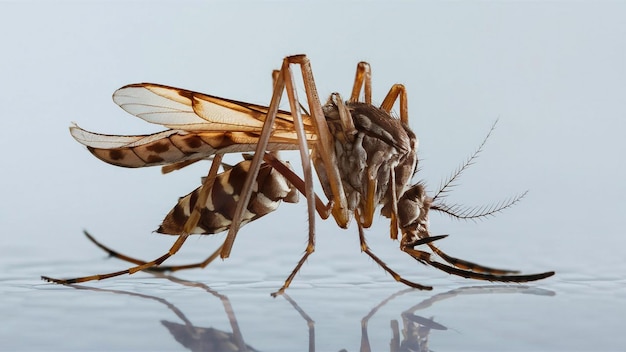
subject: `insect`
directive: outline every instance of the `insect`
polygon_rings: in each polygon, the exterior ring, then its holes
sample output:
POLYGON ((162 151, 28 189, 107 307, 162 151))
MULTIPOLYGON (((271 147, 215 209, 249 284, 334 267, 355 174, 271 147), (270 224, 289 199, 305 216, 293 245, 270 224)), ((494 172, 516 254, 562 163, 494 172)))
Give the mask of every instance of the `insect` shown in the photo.
MULTIPOLYGON (((199 188, 180 200, 161 225, 160 232, 176 235, 177 239, 167 253, 152 261, 143 261, 122 255, 118 256, 137 265, 126 270, 71 279, 41 278, 55 283, 68 284, 103 279, 158 267, 168 258, 176 253, 191 234, 207 234, 229 230, 225 240, 215 253, 201 263, 166 268, 173 270, 204 266, 218 256, 228 258, 239 229, 242 225, 276 209, 280 200, 292 201, 296 189, 305 196, 308 212, 308 242, 305 252, 280 289, 271 295, 282 294, 315 248, 315 224, 316 212, 323 220, 332 216, 340 228, 347 228, 354 218, 357 225, 361 249, 396 280, 414 288, 428 290, 432 287, 406 280, 388 266, 371 251, 365 239, 364 229, 371 226, 376 208, 382 205, 381 214, 390 219, 390 237, 395 241, 401 233, 400 249, 418 261, 452 274, 474 279, 507 282, 524 282, 542 279, 554 275, 553 271, 520 276, 517 271, 490 268, 447 255, 432 243, 447 236, 431 236, 428 223, 428 210, 437 210, 459 217, 478 217, 492 214, 514 204, 518 199, 483 212, 468 213, 435 201, 439 195, 428 197, 421 183, 411 185, 411 179, 416 172, 418 139, 408 125, 407 92, 402 84, 393 85, 379 107, 372 105, 370 65, 364 62, 358 63, 352 92, 347 102, 336 92, 323 105, 319 99, 310 62, 304 54, 284 58, 281 68, 274 72, 273 94, 268 107, 203 94, 162 85, 146 83, 126 85, 114 93, 113 100, 126 111, 149 122, 166 126, 167 130, 149 135, 128 136, 96 134, 72 125, 70 132, 75 139, 86 146, 93 155, 110 164, 125 167, 163 166, 163 173, 179 169, 200 160, 213 159, 208 175, 199 188), (275 153, 281 150, 299 150, 304 177, 297 176, 275 153), (252 153, 252 157, 229 170, 218 173, 224 153, 252 153), (296 91, 293 65, 300 68, 308 109, 301 104, 296 91), (313 189, 313 166, 328 202, 321 201, 313 189), (291 111, 282 111, 277 108, 285 91, 291 111), (425 245, 450 265, 436 261, 430 253, 414 247, 425 245), (390 110, 399 103, 399 118, 393 117, 390 110), (281 187, 265 187, 267 182, 281 187)), ((102 246, 112 254, 118 253, 102 246)))

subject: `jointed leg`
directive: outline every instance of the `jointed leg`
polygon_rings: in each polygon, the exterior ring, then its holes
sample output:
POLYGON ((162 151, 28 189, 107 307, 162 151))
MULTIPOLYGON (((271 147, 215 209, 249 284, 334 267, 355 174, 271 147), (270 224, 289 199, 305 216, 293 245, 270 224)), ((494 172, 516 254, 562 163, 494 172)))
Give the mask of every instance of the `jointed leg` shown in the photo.
POLYGON ((41 277, 43 280, 60 284, 71 284, 96 280, 102 280, 126 274, 132 274, 138 271, 145 270, 151 267, 157 266, 177 252, 181 247, 187 238, 188 234, 180 235, 177 240, 167 253, 152 261, 132 267, 128 269, 120 271, 105 274, 101 274, 69 279, 56 279, 45 276, 41 277))
MULTIPOLYGON (((220 246, 216 251, 203 261, 196 263, 182 265, 164 266, 162 265, 149 268, 145 271, 156 272, 172 272, 182 270, 197 268, 204 268, 219 256, 222 246, 220 246)), ((134 258, 120 253, 106 246, 98 241, 92 236, 88 232, 84 231, 84 233, 91 242, 106 252, 112 257, 139 265, 147 263, 146 261, 134 258)))
POLYGON ((353 88, 351 94, 349 101, 358 103, 361 89, 363 88, 364 92, 365 103, 371 104, 371 69, 370 65, 366 62, 359 62, 357 66, 353 88))
POLYGON ((252 190, 252 185, 257 175, 269 141, 283 91, 286 90, 288 95, 296 133, 298 136, 299 146, 304 174, 305 188, 309 211, 309 247, 313 250, 315 222, 315 202, 313 189, 311 163, 309 155, 309 146, 304 132, 303 123, 290 65, 295 64, 300 65, 312 119, 315 126, 318 140, 314 146, 330 171, 329 177, 334 196, 333 211, 334 217, 347 226, 348 216, 342 217, 346 208, 346 201, 338 172, 339 171, 329 166, 336 165, 336 160, 332 146, 332 141, 315 86, 309 61, 303 54, 284 58, 281 69, 275 77, 274 91, 266 117, 250 167, 240 195, 240 199, 234 212, 232 223, 227 235, 221 255, 222 258, 227 258, 230 254, 235 238, 240 226, 242 217, 248 205, 252 190))
MULTIPOLYGON (((426 286, 416 283, 407 280, 403 278, 397 273, 391 269, 380 259, 370 250, 365 240, 363 228, 359 221, 356 221, 358 226, 359 236, 361 248, 361 251, 366 253, 369 256, 377 263, 397 281, 402 283, 410 287, 423 290, 432 290, 432 286, 426 286)), ((361 218, 357 213, 357 219, 361 218)))
MULTIPOLYGON (((286 166, 274 155, 270 153, 265 153, 264 160, 279 172, 303 194, 305 194, 305 182, 290 169, 286 166)), ((201 262, 183 265, 167 266, 157 266, 146 269, 147 271, 160 272, 175 271, 196 268, 204 268, 218 257, 223 246, 220 246, 213 254, 201 262)), ((92 236, 88 232, 84 231, 85 236, 93 243, 113 257, 138 265, 145 265, 147 261, 128 256, 118 252, 106 246, 98 241, 92 236)), ((320 216, 324 219, 329 217, 332 206, 332 201, 325 205, 319 197, 315 194, 315 208, 320 216)))
POLYGON ((399 232, 398 211, 396 182, 395 175, 395 170, 391 169, 389 175, 390 173, 389 186, 389 192, 391 199, 390 230, 390 238, 393 240, 397 240, 399 232))
MULTIPOLYGON (((305 196, 307 200, 307 205, 309 225, 308 238, 308 243, 304 254, 281 288, 276 292, 271 295, 275 297, 284 292, 310 254, 314 253, 315 247, 315 194, 313 188, 313 182, 310 156, 307 148, 303 148, 301 143, 300 156, 302 163, 305 185, 305 196)), ((285 73, 284 80, 292 114, 294 114, 294 127, 300 141, 306 141, 306 137, 303 124, 292 74, 288 65, 283 73, 285 73)))
POLYGON ((309 226, 309 239, 305 253, 283 285, 274 295, 280 294, 287 288, 302 265, 315 248, 315 202, 312 178, 311 161, 309 154, 310 147, 307 143, 290 64, 296 64, 300 66, 312 120, 318 139, 315 145, 316 152, 326 167, 333 196, 331 200, 333 216, 341 227, 347 227, 350 218, 345 195, 338 170, 334 167, 337 163, 332 140, 317 92, 309 60, 303 54, 284 58, 281 69, 275 79, 273 95, 263 128, 260 135, 254 157, 235 211, 230 228, 221 253, 222 258, 228 257, 238 230, 240 226, 241 219, 249 201, 252 190, 252 183, 258 173, 261 161, 265 154, 283 90, 287 91, 296 133, 298 137, 304 175, 305 187, 305 194, 307 199, 309 226))
MULTIPOLYGON (((365 62, 360 62, 357 67, 354 83, 349 102, 358 102, 361 90, 363 88, 365 103, 372 104, 371 97, 371 68, 369 64, 365 62)), ((400 101, 400 117, 402 122, 408 125, 408 101, 405 87, 401 84, 394 84, 383 101, 380 108, 388 112, 390 112, 398 97, 400 101)))
POLYGON ((295 276, 298 272, 310 254, 314 253, 314 242, 311 242, 310 238, 304 254, 299 261, 296 266, 286 280, 282 287, 277 291, 271 294, 274 297, 283 294, 286 289, 288 288, 295 276))
MULTIPOLYGON (((280 173, 305 196, 305 183, 302 179, 283 163, 272 153, 266 153, 264 157, 264 161, 271 165, 274 169, 280 173)), ((213 254, 201 262, 183 265, 167 266, 158 266, 146 269, 149 271, 156 272, 171 272, 181 270, 197 268, 204 268, 220 255, 222 247, 221 245, 213 254)), ((85 236, 93 243, 111 256, 121 260, 133 263, 137 265, 142 265, 147 263, 147 261, 128 256, 106 246, 98 241, 86 231, 84 231, 85 236)), ((326 204, 315 194, 315 208, 320 216, 325 220, 329 217, 332 206, 332 201, 326 204)))
POLYGON ((345 104, 340 94, 336 93, 331 93, 330 100, 336 105, 339 115, 341 126, 342 126, 341 131, 343 134, 345 139, 351 143, 353 143, 358 132, 356 128, 350 111, 345 104))
POLYGON ((380 108, 388 112, 390 112, 395 102, 399 96, 400 102, 400 118, 402 122, 408 125, 408 100, 406 90, 403 84, 394 84, 381 104, 380 108))
POLYGON ((275 80, 272 98, 267 113, 265 122, 262 128, 246 179, 242 187, 242 193, 236 206, 231 224, 220 255, 223 259, 229 257, 233 245, 238 231, 240 227, 243 215, 246 210, 250 200, 252 192, 252 186, 259 172, 263 156, 267 148, 282 95, 285 85, 284 81, 285 61, 275 80))
POLYGON ((209 193, 213 186, 222 158, 222 154, 217 154, 214 159, 207 177, 204 182, 197 202, 188 219, 184 226, 185 230, 177 239, 167 253, 154 260, 140 264, 136 266, 120 271, 105 274, 101 274, 69 279, 56 279, 45 276, 41 276, 43 280, 60 284, 70 284, 96 280, 100 280, 127 274, 131 274, 157 266, 158 266, 178 251, 182 246, 188 237, 191 230, 196 227, 200 214, 200 205, 205 203, 209 193))
POLYGON ((327 122, 322 110, 322 106, 319 98, 314 80, 311 66, 308 59, 304 54, 287 58, 291 63, 300 65, 301 72, 311 116, 311 120, 314 124, 318 139, 315 144, 316 153, 325 166, 326 171, 332 194, 333 207, 332 212, 333 217, 341 228, 347 228, 350 219, 351 213, 348 209, 347 202, 347 198, 344 191, 338 169, 336 166, 338 162, 336 156, 334 148, 334 140, 330 133, 327 122))

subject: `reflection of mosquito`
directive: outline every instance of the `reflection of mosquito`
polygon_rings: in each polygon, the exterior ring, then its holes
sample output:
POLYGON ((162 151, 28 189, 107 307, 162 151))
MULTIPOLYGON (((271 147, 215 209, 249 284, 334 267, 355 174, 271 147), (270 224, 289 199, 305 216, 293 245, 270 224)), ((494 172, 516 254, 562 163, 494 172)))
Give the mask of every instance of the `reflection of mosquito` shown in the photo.
MULTIPOLYGON (((492 294, 517 293, 550 296, 552 296, 556 293, 548 290, 525 286, 510 286, 503 285, 499 286, 478 286, 455 289, 435 295, 407 309, 401 314, 403 326, 402 333, 402 340, 400 340, 400 332, 398 320, 391 320, 392 336, 390 344, 390 352, 397 352, 411 351, 416 352, 430 352, 428 345, 428 339, 431 330, 448 330, 446 327, 434 321, 433 317, 427 318, 414 314, 415 310, 425 309, 440 301, 461 295, 480 294, 492 294)), ((362 329, 361 352, 367 352, 371 351, 367 330, 368 322, 376 312, 390 301, 399 296, 413 290, 414 289, 405 289, 394 294, 385 299, 370 311, 362 320, 361 325, 362 329)))
MULTIPOLYGON (((154 273, 157 277, 166 279, 179 284, 192 287, 197 287, 220 299, 222 303, 232 329, 232 333, 216 329, 211 327, 207 328, 195 326, 180 309, 165 299, 150 295, 120 290, 106 289, 76 285, 71 286, 77 289, 101 292, 108 292, 133 296, 157 301, 165 305, 182 320, 183 324, 162 320, 161 322, 178 342, 191 351, 206 352, 257 352, 258 350, 245 343, 242 333, 230 301, 227 296, 219 293, 203 283, 184 280, 171 276, 154 273)), ((298 305, 295 301, 285 294, 284 297, 301 316, 307 321, 309 329, 308 347, 310 352, 315 352, 315 330, 313 321, 298 305)))
POLYGON ((224 352, 228 351, 233 352, 252 352, 259 351, 245 343, 233 309, 227 296, 221 294, 207 286, 201 283, 178 279, 170 276, 162 276, 162 277, 179 284, 187 286, 197 287, 202 289, 220 299, 228 318, 233 332, 227 332, 213 328, 207 328, 194 326, 192 322, 187 318, 181 310, 167 300, 155 296, 119 290, 105 289, 76 285, 71 287, 100 292, 109 292, 134 296, 157 301, 165 305, 179 317, 185 323, 183 324, 162 320, 161 322, 169 331, 176 340, 186 348, 192 351, 213 352, 224 352))
MULTIPOLYGON (((332 216, 340 227, 347 228, 353 217, 356 221, 362 250, 397 280, 413 288, 426 289, 432 288, 402 278, 371 251, 365 240, 364 229, 371 227, 376 208, 382 205, 381 214, 391 220, 390 237, 395 240, 401 232, 400 249, 420 262, 452 274, 475 279, 506 282, 526 282, 550 277, 554 272, 516 276, 517 271, 490 268, 448 256, 431 243, 446 236, 431 236, 428 226, 428 212, 431 208, 459 218, 476 218, 493 214, 517 202, 519 198, 489 208, 467 209, 441 203, 448 183, 433 197, 427 197, 421 183, 410 185, 417 168, 417 138, 408 126, 407 94, 403 85, 393 85, 380 107, 372 106, 370 65, 359 62, 350 99, 344 102, 338 93, 333 93, 325 105, 320 102, 309 61, 304 54, 285 58, 280 70, 276 72, 273 94, 269 107, 260 106, 171 87, 146 83, 128 85, 115 92, 112 99, 125 110, 149 122, 162 125, 170 129, 150 135, 134 136, 106 135, 89 132, 77 126, 70 127, 71 135, 103 161, 122 167, 139 167, 163 165, 163 173, 177 170, 197 161, 214 158, 209 173, 199 188, 181 199, 163 221, 157 232, 179 236, 168 252, 155 260, 136 262, 137 266, 117 272, 63 280, 43 277, 47 281, 65 284, 104 279, 156 267, 176 253, 191 234, 211 234, 228 230, 226 239, 216 252, 203 262, 169 268, 173 270, 205 266, 218 255, 228 258, 239 227, 275 210, 282 199, 294 203, 297 191, 305 195, 308 208, 308 244, 304 254, 276 294, 284 292, 315 247, 315 211, 324 219, 332 216), (299 149, 305 179, 296 174, 273 153, 285 149, 299 149), (254 156, 219 174, 223 153, 253 152, 254 156), (298 101, 291 65, 300 66, 308 105, 308 112, 298 101), (314 193, 311 164, 312 162, 329 203, 325 204, 314 193), (452 266, 433 261, 430 253, 414 248, 424 244, 452 266), (277 110, 284 90, 287 92, 291 112, 277 110), (390 111, 398 100, 400 108, 400 118, 391 117, 390 111), (359 100, 363 89, 364 101, 359 100)), ((455 179, 469 162, 449 181, 455 179)))
MULTIPOLYGON (((181 310, 165 299, 150 295, 120 290, 106 289, 76 285, 71 286, 77 289, 128 295, 153 300, 164 304, 182 320, 183 324, 162 320, 161 322, 178 342, 191 351, 247 351, 251 352, 258 351, 244 342, 244 338, 230 301, 226 295, 221 294, 202 283, 178 279, 174 277, 156 274, 158 278, 163 278, 182 285, 199 288, 220 299, 222 303, 232 329, 232 333, 212 328, 194 326, 181 310)), ((417 310, 425 309, 442 300, 462 295, 477 294, 488 294, 517 293, 538 295, 553 296, 554 292, 542 289, 524 286, 478 286, 456 289, 435 295, 405 310, 402 314, 403 330, 399 329, 398 320, 391 320, 392 332, 392 338, 390 344, 390 352, 411 351, 428 352, 428 339, 430 330, 448 330, 445 326, 436 322, 432 318, 424 318, 413 313, 417 310), (402 340, 399 338, 402 331, 402 340)), ((371 351, 368 333, 368 323, 378 310, 397 297, 414 290, 406 289, 389 296, 372 309, 361 321, 361 352, 367 352, 371 351)), ((315 322, 292 298, 285 294, 283 296, 308 324, 308 352, 315 352, 315 322)))

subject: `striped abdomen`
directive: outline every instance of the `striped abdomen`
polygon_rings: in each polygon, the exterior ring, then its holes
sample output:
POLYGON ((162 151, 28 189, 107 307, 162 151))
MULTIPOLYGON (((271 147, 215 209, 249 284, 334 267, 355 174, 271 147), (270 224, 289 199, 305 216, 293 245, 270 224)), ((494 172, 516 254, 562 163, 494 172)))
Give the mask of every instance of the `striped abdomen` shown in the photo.
MULTIPOLYGON (((202 206, 201 217, 191 234, 212 234, 224 231, 230 227, 235 209, 250 166, 251 161, 244 160, 230 169, 218 174, 206 202, 202 206)), ((296 203, 298 199, 298 192, 293 185, 288 182, 284 176, 264 162, 260 168, 259 173, 253 185, 253 191, 246 211, 243 216, 241 224, 242 226, 277 209, 281 201, 296 203)), ((183 232, 183 227, 197 201, 201 186, 187 195, 180 198, 177 204, 166 216, 157 232, 165 234, 179 235, 183 232)))

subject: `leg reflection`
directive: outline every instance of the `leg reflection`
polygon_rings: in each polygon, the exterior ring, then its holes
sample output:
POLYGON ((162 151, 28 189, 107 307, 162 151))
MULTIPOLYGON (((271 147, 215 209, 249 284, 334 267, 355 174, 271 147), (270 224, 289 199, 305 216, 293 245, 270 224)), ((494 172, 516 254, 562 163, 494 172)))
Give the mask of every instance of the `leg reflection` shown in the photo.
POLYGON ((232 306, 227 296, 221 294, 204 284, 191 281, 183 280, 173 277, 160 274, 153 274, 157 277, 167 279, 173 282, 186 286, 200 288, 220 299, 226 313, 232 329, 232 333, 220 330, 210 327, 199 327, 194 325, 184 314, 179 308, 165 299, 155 296, 120 290, 106 289, 77 285, 67 285, 76 289, 127 295, 153 300, 165 305, 183 321, 183 324, 162 320, 160 321, 169 331, 176 341, 191 351, 201 351, 210 352, 214 351, 235 352, 243 351, 254 352, 258 350, 245 343, 232 306))
MULTIPOLYGON (((447 327, 439 323, 435 322, 433 317, 427 318, 415 314, 415 311, 427 308, 440 301, 462 295, 481 294, 495 294, 516 293, 549 296, 554 296, 555 292, 534 287, 517 285, 513 286, 509 285, 501 285, 497 286, 478 286, 466 287, 452 290, 432 296, 409 308, 401 313, 403 325, 401 338, 400 329, 398 320, 391 320, 392 337, 390 344, 390 352, 411 351, 430 352, 428 345, 431 330, 447 330, 447 327)), ((370 352, 371 350, 367 328, 369 321, 379 309, 395 298, 409 292, 418 290, 409 288, 399 291, 391 295, 382 301, 377 305, 362 319, 361 324, 362 334, 360 352, 370 352)))

